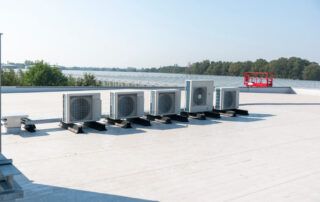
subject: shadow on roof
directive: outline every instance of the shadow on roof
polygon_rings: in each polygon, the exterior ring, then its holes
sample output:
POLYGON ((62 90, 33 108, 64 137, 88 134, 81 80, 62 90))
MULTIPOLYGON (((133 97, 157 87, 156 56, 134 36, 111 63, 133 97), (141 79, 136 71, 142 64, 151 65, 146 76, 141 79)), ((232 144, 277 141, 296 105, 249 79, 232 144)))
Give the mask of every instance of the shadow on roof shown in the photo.
POLYGON ((121 202, 155 202, 154 200, 150 200, 130 197, 123 196, 104 193, 95 192, 76 189, 46 185, 34 183, 28 179, 23 175, 16 176, 17 181, 19 185, 23 188, 24 192, 24 198, 15 201, 24 202, 58 202, 56 201, 63 202, 121 202))
POLYGON ((242 116, 238 115, 235 117, 231 117, 221 116, 221 120, 226 121, 243 122, 253 122, 266 120, 264 118, 268 117, 272 117, 276 115, 270 114, 263 114, 253 113, 249 113, 249 116, 242 116))
POLYGON ((209 125, 221 123, 222 122, 216 121, 221 119, 212 119, 208 117, 207 116, 206 120, 201 120, 190 118, 189 119, 189 124, 192 125, 209 125))
POLYGON ((138 129, 133 126, 133 128, 122 128, 120 127, 107 125, 107 131, 98 131, 90 129, 90 132, 95 133, 106 135, 130 135, 142 133, 146 133, 146 131, 139 129, 138 129))
POLYGON ((172 121, 172 123, 171 124, 167 124, 156 122, 152 121, 154 122, 151 122, 152 126, 150 127, 149 128, 149 129, 154 130, 168 130, 172 129, 185 128, 187 127, 187 123, 184 123, 172 121))
MULTIPOLYGON (((270 114, 263 114, 253 113, 249 113, 249 117, 254 117, 258 118, 271 117, 276 115, 270 114)), ((245 117, 244 115, 243 117, 245 117)))
POLYGON ((242 122, 253 122, 265 120, 266 119, 251 117, 244 117, 240 116, 234 117, 227 117, 221 116, 221 120, 224 121, 242 122))

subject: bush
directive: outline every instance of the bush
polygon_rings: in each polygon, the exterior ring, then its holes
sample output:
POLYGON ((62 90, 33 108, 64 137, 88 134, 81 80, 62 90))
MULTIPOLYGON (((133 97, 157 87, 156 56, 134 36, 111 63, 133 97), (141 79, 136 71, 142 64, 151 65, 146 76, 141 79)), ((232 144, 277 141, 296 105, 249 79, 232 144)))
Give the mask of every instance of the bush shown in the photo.
POLYGON ((5 69, 1 71, 1 84, 5 86, 19 86, 24 84, 24 74, 21 69, 17 73, 12 69, 5 69))
POLYGON ((49 64, 42 61, 38 61, 28 70, 24 73, 21 69, 16 72, 12 69, 2 70, 2 85, 7 86, 66 86, 102 86, 103 82, 96 79, 96 78, 93 74, 87 73, 84 74, 83 77, 75 78, 71 75, 65 76, 59 68, 50 66, 49 64))
POLYGON ((42 62, 44 61, 37 61, 34 66, 30 67, 30 69, 26 72, 24 77, 24 81, 26 85, 37 86, 65 86, 68 84, 68 80, 66 76, 64 76, 60 69, 57 67, 52 67, 47 63, 42 62))

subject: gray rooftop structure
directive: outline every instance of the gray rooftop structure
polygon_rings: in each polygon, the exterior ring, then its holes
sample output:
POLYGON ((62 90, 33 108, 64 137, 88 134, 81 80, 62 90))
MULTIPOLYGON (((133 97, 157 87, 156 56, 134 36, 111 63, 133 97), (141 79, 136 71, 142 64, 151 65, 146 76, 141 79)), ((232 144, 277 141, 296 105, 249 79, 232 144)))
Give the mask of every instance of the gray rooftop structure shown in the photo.
MULTIPOLYGON (((131 129, 124 129, 108 125, 108 131, 100 132, 85 128, 86 134, 76 134, 58 127, 58 123, 38 124, 36 134, 23 131, 20 135, 4 134, 2 151, 6 157, 12 159, 15 166, 23 173, 14 178, 24 191, 24 198, 16 201, 86 201, 131 201, 135 202, 162 201, 285 201, 320 201, 320 96, 296 94, 240 93, 240 108, 249 110, 250 116, 226 117, 219 119, 196 120, 191 118, 189 123, 174 122, 170 125, 153 122, 151 127, 135 126, 131 129)), ((15 93, 3 94, 3 113, 20 112, 28 115, 32 118, 56 118, 62 115, 62 92, 41 92, 37 93, 15 93)), ((103 113, 108 113, 108 90, 101 91, 103 113)))

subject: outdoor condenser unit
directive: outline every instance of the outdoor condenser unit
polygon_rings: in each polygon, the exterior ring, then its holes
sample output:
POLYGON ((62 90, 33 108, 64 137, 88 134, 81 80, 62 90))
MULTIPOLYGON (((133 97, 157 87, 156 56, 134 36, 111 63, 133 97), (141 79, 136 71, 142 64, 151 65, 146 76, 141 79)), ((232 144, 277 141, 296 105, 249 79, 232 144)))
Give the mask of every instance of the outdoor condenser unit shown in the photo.
POLYGON ((76 93, 72 94, 63 94, 63 122, 66 123, 87 122, 96 121, 100 120, 101 116, 101 104, 100 93, 76 93))
POLYGON ((114 119, 137 118, 142 117, 144 114, 144 92, 142 91, 114 91, 110 93, 110 118, 114 119))
POLYGON ((239 88, 235 88, 225 87, 224 88, 220 87, 221 88, 216 88, 215 93, 215 104, 214 106, 216 110, 220 110, 237 109, 239 106, 239 88))
POLYGON ((150 114, 156 116, 163 115, 167 115, 180 114, 181 110, 181 91, 179 90, 172 89, 166 90, 152 90, 151 92, 150 105, 150 114))
POLYGON ((188 80, 187 79, 185 89, 186 87, 186 94, 185 92, 186 100, 185 111, 188 112, 198 112, 211 111, 213 108, 213 98, 214 84, 213 80, 188 80))

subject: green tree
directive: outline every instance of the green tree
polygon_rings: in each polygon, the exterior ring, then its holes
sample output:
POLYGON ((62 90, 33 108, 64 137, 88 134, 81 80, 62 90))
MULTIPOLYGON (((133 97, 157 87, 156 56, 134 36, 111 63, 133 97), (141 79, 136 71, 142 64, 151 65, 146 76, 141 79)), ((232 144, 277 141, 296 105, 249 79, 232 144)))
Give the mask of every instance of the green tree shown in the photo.
POLYGON ((101 81, 97 81, 97 80, 93 74, 89 73, 84 73, 84 74, 82 78, 78 78, 76 83, 77 83, 78 86, 101 86, 102 84, 102 82, 101 81))
POLYGON ((302 78, 306 80, 320 80, 320 66, 318 64, 314 63, 311 64, 304 68, 302 78))
POLYGON ((186 73, 193 74, 204 74, 209 66, 210 66, 210 62, 209 60, 205 60, 201 62, 197 62, 192 64, 187 68, 186 73))
POLYGON ((253 64, 251 70, 249 71, 254 72, 263 72, 267 71, 266 68, 266 67, 268 63, 266 60, 262 59, 257 59, 253 64))
POLYGON ((67 85, 68 80, 66 76, 64 76, 60 69, 57 67, 52 67, 47 63, 42 62, 44 61, 37 61, 34 66, 30 67, 26 73, 25 72, 24 78, 25 84, 33 86, 63 86, 67 85))
POLYGON ((16 73, 13 69, 2 69, 1 73, 1 84, 5 86, 22 86, 23 84, 24 74, 22 70, 18 70, 16 73))
POLYGON ((13 69, 8 69, 10 70, 2 70, 2 76, 1 81, 2 85, 7 86, 15 86, 17 82, 17 79, 15 73, 13 69))
POLYGON ((67 77, 67 86, 77 86, 77 81, 73 76, 69 75, 67 77))
POLYGON ((231 64, 228 71, 229 73, 229 75, 234 76, 239 76, 241 72, 242 67, 243 69, 243 64, 241 62, 238 62, 231 64))
POLYGON ((273 72, 274 76, 280 78, 289 78, 290 67, 288 63, 288 59, 286 58, 279 58, 278 60, 274 60, 270 62, 268 66, 268 70, 269 72, 273 72))
POLYGON ((300 58, 294 57, 290 57, 288 61, 290 68, 289 76, 288 77, 292 79, 302 79, 303 72, 304 68, 310 64, 310 62, 306 60, 304 60, 300 58))
POLYGON ((25 73, 20 69, 16 72, 15 76, 16 74, 16 82, 17 80, 16 86, 21 86, 25 85, 24 81, 24 77, 25 73))

